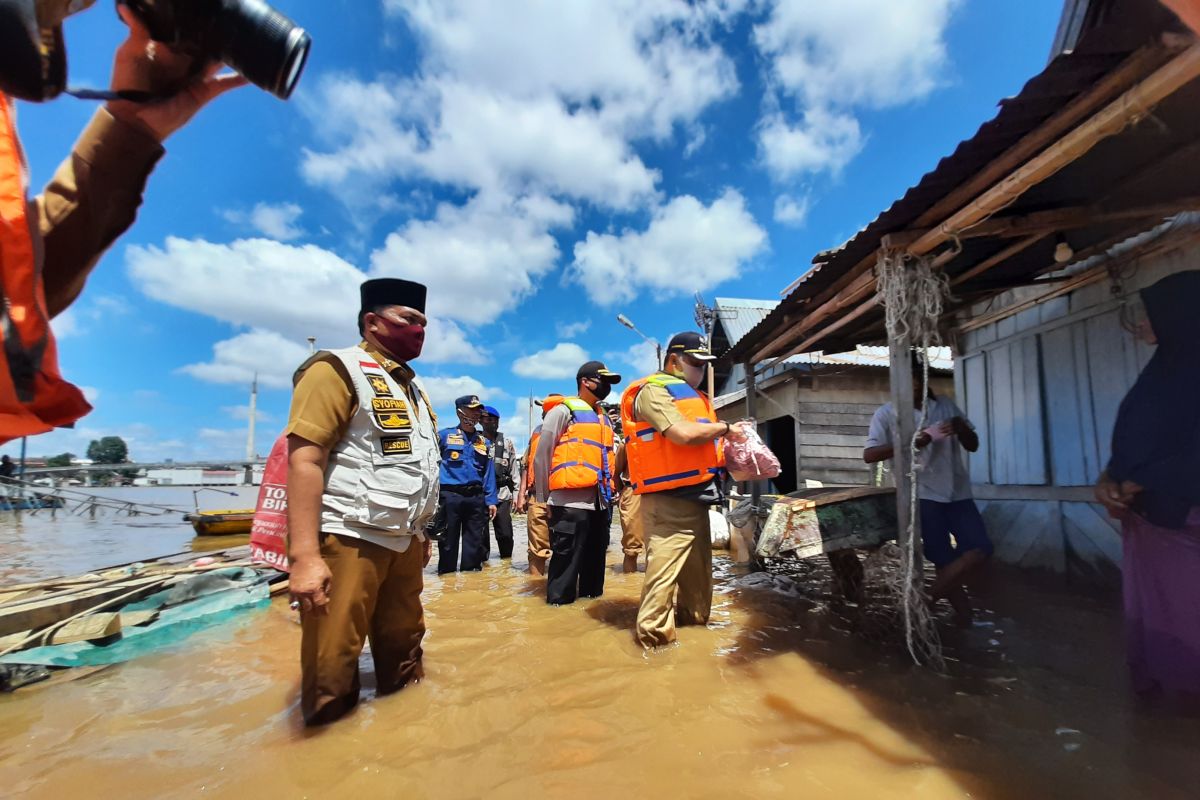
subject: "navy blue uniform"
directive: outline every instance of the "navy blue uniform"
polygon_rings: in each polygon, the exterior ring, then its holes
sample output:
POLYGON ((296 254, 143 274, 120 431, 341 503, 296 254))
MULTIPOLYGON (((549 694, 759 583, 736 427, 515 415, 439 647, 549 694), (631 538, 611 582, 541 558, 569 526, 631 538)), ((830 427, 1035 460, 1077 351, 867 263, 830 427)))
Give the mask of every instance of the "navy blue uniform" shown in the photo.
POLYGON ((438 574, 457 571, 480 570, 486 557, 485 545, 488 520, 488 506, 498 504, 497 491, 490 441, 479 432, 466 433, 459 426, 439 431, 441 495, 440 500, 445 517, 445 531, 439 543, 438 574))

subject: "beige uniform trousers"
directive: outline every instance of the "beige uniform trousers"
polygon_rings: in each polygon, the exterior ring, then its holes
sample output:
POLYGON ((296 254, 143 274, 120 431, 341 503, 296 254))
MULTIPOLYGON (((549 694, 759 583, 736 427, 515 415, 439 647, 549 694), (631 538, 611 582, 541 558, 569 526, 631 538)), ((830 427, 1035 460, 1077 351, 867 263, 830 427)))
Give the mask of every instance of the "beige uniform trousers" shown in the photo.
POLYGON ((647 649, 669 644, 676 639, 676 624, 704 624, 708 622, 712 600, 712 554, 708 504, 658 493, 641 494, 640 511, 647 539, 647 565, 642 596, 636 623, 637 640, 647 649))
POLYGON ((644 527, 641 512, 641 496, 637 495, 631 487, 625 487, 619 494, 619 513, 622 532, 622 538, 621 542, 623 551, 626 556, 639 556, 644 552, 645 546, 644 527))
POLYGON ((528 552, 531 557, 549 558, 552 554, 550 537, 549 517, 550 513, 549 505, 529 499, 526 519, 527 529, 528 552))
POLYGON ((339 718, 355 706, 359 697, 359 660, 366 638, 370 639, 379 695, 398 690, 410 681, 423 677, 421 642, 425 631, 420 595, 423 587, 423 544, 415 538, 403 553, 351 537, 322 534, 321 555, 332 573, 330 600, 325 614, 302 613, 301 667, 302 671, 301 708, 306 724, 322 724, 339 718))

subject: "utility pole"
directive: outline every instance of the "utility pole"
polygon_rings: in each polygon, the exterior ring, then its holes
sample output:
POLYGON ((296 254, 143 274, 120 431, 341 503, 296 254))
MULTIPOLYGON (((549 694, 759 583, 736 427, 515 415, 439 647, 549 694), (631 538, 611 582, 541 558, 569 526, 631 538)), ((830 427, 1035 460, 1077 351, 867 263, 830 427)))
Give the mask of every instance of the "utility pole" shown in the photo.
POLYGON ((315 354, 316 349, 315 347, 316 337, 310 335, 307 339, 309 346, 310 355, 315 354))

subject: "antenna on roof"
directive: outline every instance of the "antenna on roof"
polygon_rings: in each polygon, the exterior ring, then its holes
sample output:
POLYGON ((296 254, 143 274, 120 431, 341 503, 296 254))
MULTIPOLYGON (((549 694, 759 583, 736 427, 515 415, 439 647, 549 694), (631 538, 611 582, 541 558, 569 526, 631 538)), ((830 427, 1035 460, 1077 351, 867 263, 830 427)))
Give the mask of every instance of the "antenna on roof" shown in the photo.
POLYGON ((707 336, 711 336, 716 314, 715 310, 707 305, 699 292, 695 292, 695 296, 694 318, 697 325, 702 332, 707 336))

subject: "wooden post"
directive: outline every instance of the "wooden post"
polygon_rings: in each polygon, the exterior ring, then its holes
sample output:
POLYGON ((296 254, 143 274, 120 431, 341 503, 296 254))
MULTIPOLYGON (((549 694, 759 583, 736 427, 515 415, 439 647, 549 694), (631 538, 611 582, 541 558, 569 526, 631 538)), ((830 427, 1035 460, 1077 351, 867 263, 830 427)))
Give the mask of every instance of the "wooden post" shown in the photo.
MULTIPOLYGON (((754 419, 757 427, 757 398, 756 379, 753 362, 746 362, 745 366, 746 378, 746 405, 748 417, 754 419)), ((751 484, 751 495, 752 505, 757 508, 761 499, 761 483, 754 480, 751 484)))
POLYGON ((894 447, 893 474, 896 491, 898 542, 903 550, 907 550, 909 521, 913 521, 915 574, 921 575, 922 560, 919 516, 911 506, 911 482, 909 474, 912 470, 910 444, 915 432, 913 392, 914 377, 911 368, 911 347, 908 339, 889 339, 890 377, 891 397, 896 416, 896 426, 892 433, 894 447))

